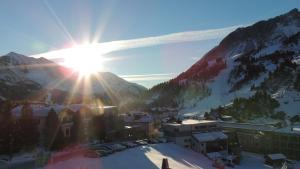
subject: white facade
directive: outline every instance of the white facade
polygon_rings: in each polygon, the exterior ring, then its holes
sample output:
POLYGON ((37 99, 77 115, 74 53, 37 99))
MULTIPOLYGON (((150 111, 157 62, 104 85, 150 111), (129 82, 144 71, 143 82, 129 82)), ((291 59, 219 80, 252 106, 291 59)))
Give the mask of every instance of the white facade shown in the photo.
POLYGON ((204 120, 200 120, 186 119, 188 120, 184 120, 180 123, 168 123, 164 125, 164 132, 168 140, 172 141, 175 143, 184 147, 191 148, 192 133, 197 132, 204 131, 217 130, 218 126, 216 121, 204 120))

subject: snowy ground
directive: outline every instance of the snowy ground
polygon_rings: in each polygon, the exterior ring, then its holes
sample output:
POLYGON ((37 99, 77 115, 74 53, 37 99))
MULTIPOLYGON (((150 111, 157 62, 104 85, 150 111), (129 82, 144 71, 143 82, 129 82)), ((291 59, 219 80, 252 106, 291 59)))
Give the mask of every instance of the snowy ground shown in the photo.
MULTIPOLYGON (((167 157, 169 161, 170 168, 175 169, 213 169, 211 162, 204 156, 191 150, 180 147, 174 144, 159 144, 147 146, 142 146, 115 153, 109 156, 99 159, 95 158, 91 158, 77 157, 66 161, 60 162, 46 166, 45 169, 159 169, 163 158, 167 157)), ((244 153, 243 158, 240 165, 235 167, 235 169, 266 169, 271 168, 264 165, 262 156, 250 153, 244 153)), ((299 162, 295 168, 300 167, 300 163, 299 162)))

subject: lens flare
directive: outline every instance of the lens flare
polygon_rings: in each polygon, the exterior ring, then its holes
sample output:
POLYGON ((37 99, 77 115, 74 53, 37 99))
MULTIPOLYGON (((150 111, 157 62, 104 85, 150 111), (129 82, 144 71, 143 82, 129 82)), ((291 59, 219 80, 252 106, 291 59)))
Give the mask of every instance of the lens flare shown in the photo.
POLYGON ((68 56, 66 57, 65 58, 64 65, 73 69, 78 72, 82 75, 86 76, 100 71, 103 70, 103 66, 104 58, 99 52, 99 48, 97 48, 97 46, 90 44, 86 44, 84 45, 77 45, 71 48, 68 52, 68 56))

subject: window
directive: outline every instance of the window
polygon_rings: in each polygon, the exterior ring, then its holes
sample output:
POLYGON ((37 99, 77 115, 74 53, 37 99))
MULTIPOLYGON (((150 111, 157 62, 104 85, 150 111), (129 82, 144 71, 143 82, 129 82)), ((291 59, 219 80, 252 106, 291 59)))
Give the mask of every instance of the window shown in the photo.
POLYGON ((191 142, 191 139, 187 138, 189 139, 184 139, 184 142, 191 142))

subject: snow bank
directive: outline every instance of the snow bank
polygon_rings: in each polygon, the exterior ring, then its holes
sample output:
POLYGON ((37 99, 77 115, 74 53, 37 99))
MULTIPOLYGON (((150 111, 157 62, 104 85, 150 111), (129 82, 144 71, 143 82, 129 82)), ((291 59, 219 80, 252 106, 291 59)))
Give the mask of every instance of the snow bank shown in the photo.
POLYGON ((126 150, 125 151, 116 153, 109 156, 98 159, 80 157, 74 158, 70 160, 46 166, 45 169, 65 169, 69 168, 76 169, 157 169, 161 167, 162 159, 168 157, 169 165, 172 169, 213 169, 211 162, 207 158, 200 154, 184 148, 178 146, 174 144, 158 144, 156 145, 146 146, 142 146, 126 150))
MULTIPOLYGON (((189 149, 187 149, 171 143, 164 144, 159 144, 147 146, 142 146, 115 153, 106 157, 98 158, 89 158, 79 157, 69 160, 46 166, 44 169, 160 169, 163 158, 168 158, 170 168, 175 169, 215 169, 212 166, 212 162, 206 157, 189 149)), ((248 153, 243 152, 243 157, 240 165, 235 166, 236 169, 269 169, 269 166, 264 165, 263 155, 248 153)), ((296 162, 295 168, 300 168, 300 163, 296 162)))

